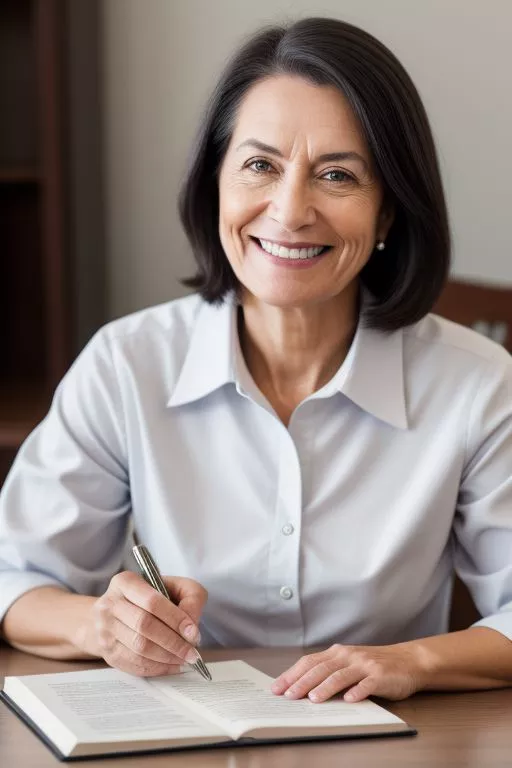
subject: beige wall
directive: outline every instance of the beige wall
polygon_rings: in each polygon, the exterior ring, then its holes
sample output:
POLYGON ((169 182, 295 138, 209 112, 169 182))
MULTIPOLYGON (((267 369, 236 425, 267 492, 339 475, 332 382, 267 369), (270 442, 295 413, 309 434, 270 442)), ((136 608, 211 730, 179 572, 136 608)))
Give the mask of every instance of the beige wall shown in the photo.
POLYGON ((320 0, 255 0, 104 0, 104 52, 107 230, 110 288, 110 316, 116 316, 184 294, 178 279, 192 272, 192 260, 175 212, 175 199, 188 148, 202 105, 224 61, 242 36, 264 23, 308 15, 336 16, 360 25, 380 38, 397 54, 414 79, 426 104, 438 143, 451 216, 454 241, 454 272, 459 275, 512 284, 512 47, 510 39, 512 4, 509 0, 320 0))

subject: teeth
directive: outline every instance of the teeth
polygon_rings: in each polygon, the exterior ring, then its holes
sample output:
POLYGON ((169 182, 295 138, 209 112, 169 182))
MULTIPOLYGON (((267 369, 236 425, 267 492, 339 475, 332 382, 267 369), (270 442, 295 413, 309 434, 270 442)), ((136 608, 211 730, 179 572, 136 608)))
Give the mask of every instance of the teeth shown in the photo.
POLYGON ((313 258, 319 255, 324 250, 324 246, 296 249, 289 249, 272 242, 264 240, 259 240, 261 247, 268 253, 281 258, 292 259, 304 259, 313 258))

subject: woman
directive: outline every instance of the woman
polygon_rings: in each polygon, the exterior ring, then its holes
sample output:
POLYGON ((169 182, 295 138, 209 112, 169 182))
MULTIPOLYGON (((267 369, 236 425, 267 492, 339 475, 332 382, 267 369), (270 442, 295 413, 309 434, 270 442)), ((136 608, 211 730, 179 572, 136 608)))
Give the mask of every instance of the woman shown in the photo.
POLYGON ((324 645, 328 650, 305 656, 275 681, 274 693, 321 701, 342 690, 351 702, 373 694, 396 700, 422 689, 496 688, 512 683, 512 363, 505 351, 475 333, 428 314, 441 290, 448 268, 449 236, 442 187, 430 128, 417 92, 395 57, 369 34, 336 20, 311 19, 258 33, 233 58, 214 93, 200 133, 180 203, 181 217, 198 261, 195 295, 112 322, 91 341, 58 387, 49 415, 23 445, 2 492, 1 531, 3 634, 13 646, 53 658, 103 657, 109 664, 140 675, 169 674, 194 657, 200 630, 204 645, 324 645), (177 606, 172 605, 134 573, 120 570, 129 514, 138 533, 156 557, 177 606), (469 587, 484 619, 462 633, 446 633, 454 566, 469 587))

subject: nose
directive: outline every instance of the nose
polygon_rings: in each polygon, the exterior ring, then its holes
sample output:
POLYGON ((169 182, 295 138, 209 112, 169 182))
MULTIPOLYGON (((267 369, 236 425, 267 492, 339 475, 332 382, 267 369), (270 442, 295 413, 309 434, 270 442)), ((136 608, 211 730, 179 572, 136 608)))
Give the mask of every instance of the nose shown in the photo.
POLYGON ((305 226, 310 226, 316 222, 316 213, 311 196, 311 191, 306 180, 295 174, 284 175, 273 188, 267 211, 270 217, 288 231, 295 231, 305 226))

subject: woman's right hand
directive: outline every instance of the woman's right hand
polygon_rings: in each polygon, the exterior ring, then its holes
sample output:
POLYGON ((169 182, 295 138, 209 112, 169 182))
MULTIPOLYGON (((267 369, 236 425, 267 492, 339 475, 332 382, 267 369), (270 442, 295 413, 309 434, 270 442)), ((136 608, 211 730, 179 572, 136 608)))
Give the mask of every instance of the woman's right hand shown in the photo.
POLYGON ((141 576, 129 571, 125 571, 113 576, 105 593, 94 601, 91 607, 88 646, 95 646, 85 649, 103 657, 110 666, 138 676, 157 676, 179 672, 185 663, 197 661, 197 653, 193 648, 200 640, 198 627, 200 616, 207 599, 207 592, 196 580, 180 577, 162 577, 171 598, 171 602, 147 583, 141 576))

